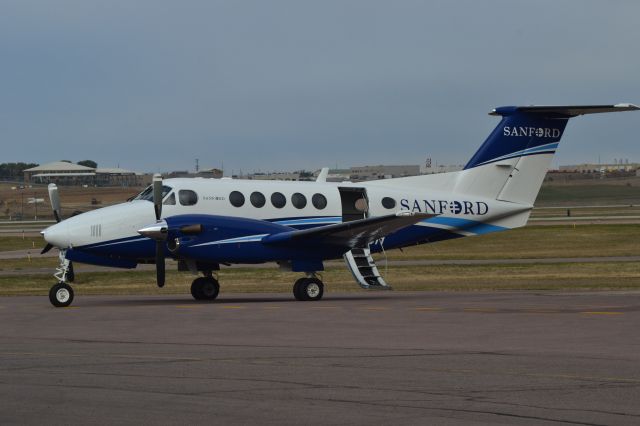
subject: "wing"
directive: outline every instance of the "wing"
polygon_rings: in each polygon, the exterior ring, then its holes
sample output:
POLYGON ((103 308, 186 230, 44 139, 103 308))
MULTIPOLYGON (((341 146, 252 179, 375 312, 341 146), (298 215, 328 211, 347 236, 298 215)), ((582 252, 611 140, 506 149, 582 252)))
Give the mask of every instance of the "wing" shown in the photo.
POLYGON ((402 211, 395 214, 346 222, 308 229, 291 231, 268 235, 261 240, 265 244, 285 244, 294 245, 298 243, 310 244, 311 243, 343 246, 351 248, 366 247, 372 242, 396 231, 437 215, 402 211))

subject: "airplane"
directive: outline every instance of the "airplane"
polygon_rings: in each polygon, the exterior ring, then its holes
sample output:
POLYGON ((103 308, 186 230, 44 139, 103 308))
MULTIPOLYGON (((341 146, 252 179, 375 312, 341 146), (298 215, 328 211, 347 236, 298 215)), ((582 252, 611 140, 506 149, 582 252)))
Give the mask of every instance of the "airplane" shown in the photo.
POLYGON ((293 285, 294 298, 301 301, 316 301, 322 298, 325 287, 318 274, 324 269, 323 261, 343 258, 357 283, 365 289, 391 289, 378 270, 372 254, 391 249, 501 231, 525 226, 542 183, 569 119, 586 114, 639 110, 634 104, 609 105, 529 106, 508 106, 496 108, 489 115, 501 117, 500 122, 461 171, 361 182, 327 182, 325 169, 315 182, 188 178, 163 179, 154 174, 153 183, 130 201, 80 214, 63 220, 60 216, 60 201, 55 184, 49 185, 49 194, 57 223, 41 231, 47 243, 42 253, 56 246, 59 251, 59 265, 54 275, 58 281, 49 292, 50 302, 57 307, 67 307, 73 302, 73 262, 121 268, 134 268, 139 264, 156 264, 156 283, 161 288, 165 282, 165 258, 178 260, 178 269, 202 275, 193 281, 190 292, 195 300, 215 300, 221 288, 216 277, 221 265, 277 262, 281 269, 304 274, 293 285))

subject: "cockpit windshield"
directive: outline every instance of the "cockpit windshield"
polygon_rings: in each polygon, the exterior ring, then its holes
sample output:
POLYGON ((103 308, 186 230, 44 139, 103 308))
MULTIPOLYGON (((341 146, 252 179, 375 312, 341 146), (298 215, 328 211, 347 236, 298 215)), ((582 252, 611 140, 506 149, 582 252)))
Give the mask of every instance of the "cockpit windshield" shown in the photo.
MULTIPOLYGON (((133 200, 142 200, 153 201, 153 186, 151 185, 144 190, 139 194, 132 199, 133 200)), ((166 198, 165 197, 172 189, 171 187, 163 185, 162 190, 162 199, 166 198)))

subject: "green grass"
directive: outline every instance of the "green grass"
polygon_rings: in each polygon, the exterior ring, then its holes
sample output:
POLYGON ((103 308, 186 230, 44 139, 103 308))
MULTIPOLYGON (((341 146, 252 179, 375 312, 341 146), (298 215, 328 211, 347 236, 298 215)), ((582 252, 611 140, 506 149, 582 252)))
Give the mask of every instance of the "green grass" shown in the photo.
POLYGON ((534 204, 538 207, 548 206, 593 205, 640 204, 640 186, 612 185, 591 185, 585 184, 577 185, 543 185, 534 204))
MULTIPOLYGON (((640 289, 640 268, 631 262, 621 263, 565 264, 451 265, 431 266, 389 267, 385 277, 397 291, 484 291, 509 290, 603 290, 640 289)), ((166 286, 162 289, 156 288, 154 272, 120 272, 79 273, 73 286, 78 295, 100 294, 123 295, 147 295, 188 294, 193 276, 187 273, 168 272, 166 286)), ((290 293, 293 282, 300 274, 283 273, 271 268, 258 269, 247 268, 222 271, 219 276, 223 292, 231 293, 278 292, 290 293)), ((49 275, 25 275, 21 276, 0 276, 0 295, 46 295, 54 280, 49 275)), ((331 267, 322 276, 329 292, 361 291, 346 269, 331 267)))
MULTIPOLYGON (((404 248, 402 252, 398 250, 387 251, 387 255, 390 260, 436 259, 503 259, 536 258, 592 257, 623 256, 640 256, 640 225, 608 225, 582 225, 530 226, 513 230, 480 236, 470 237, 404 248)), ((383 258, 381 254, 376 258, 383 258)))
POLYGON ((20 236, 2 236, 0 239, 0 252, 5 251, 19 250, 26 249, 33 249, 35 254, 36 250, 39 253, 42 248, 47 244, 41 236, 26 236, 24 239, 20 236))

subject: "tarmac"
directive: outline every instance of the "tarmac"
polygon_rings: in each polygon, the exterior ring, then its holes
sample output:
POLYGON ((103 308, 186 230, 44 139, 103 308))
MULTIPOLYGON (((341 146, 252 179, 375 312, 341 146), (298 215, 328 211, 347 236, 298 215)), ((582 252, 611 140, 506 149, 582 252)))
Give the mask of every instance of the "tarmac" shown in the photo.
POLYGON ((77 296, 71 308, 51 308, 46 297, 0 297, 0 424, 324 424, 589 424, 640 424, 640 292, 484 292, 462 293, 426 292, 369 292, 342 294, 329 292, 321 302, 295 302, 290 294, 223 294, 213 303, 194 302, 189 296, 77 296))

